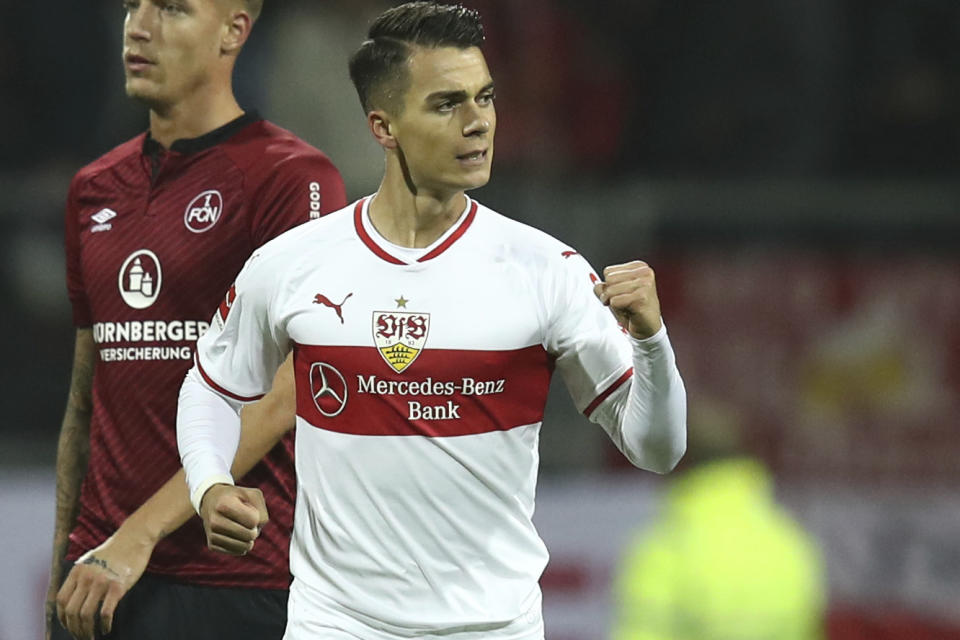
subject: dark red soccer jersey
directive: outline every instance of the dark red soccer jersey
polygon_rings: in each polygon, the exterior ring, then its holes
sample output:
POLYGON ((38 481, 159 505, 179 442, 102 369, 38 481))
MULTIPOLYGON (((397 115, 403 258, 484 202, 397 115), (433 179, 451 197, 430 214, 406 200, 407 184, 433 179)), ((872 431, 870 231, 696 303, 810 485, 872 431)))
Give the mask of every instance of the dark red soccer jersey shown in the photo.
MULTIPOLYGON (((89 467, 83 483, 78 521, 70 537, 69 561, 101 543, 180 467, 175 430, 178 390, 193 360, 194 345, 252 250, 293 226, 346 205, 344 187, 338 171, 324 154, 282 129, 250 113, 198 139, 176 141, 167 152, 144 134, 114 149, 79 172, 71 183, 66 212, 67 283, 76 326, 92 328, 99 356, 94 374, 89 467)), ((158 544, 147 570, 197 584, 283 588, 289 584, 288 551, 296 488, 291 434, 239 483, 263 489, 272 520, 247 558, 234 558, 207 550, 201 522, 196 517, 158 544)))

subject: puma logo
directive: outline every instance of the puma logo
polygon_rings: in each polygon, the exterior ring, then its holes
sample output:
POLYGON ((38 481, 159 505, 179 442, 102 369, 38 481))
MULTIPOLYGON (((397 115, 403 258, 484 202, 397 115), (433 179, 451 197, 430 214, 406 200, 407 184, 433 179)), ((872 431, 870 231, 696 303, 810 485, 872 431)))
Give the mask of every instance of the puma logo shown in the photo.
POLYGON ((344 324, 344 321, 342 313, 342 307, 348 298, 352 296, 352 291, 338 304, 334 303, 323 294, 316 294, 313 303, 316 304, 320 304, 332 308, 336 313, 342 324, 344 324))

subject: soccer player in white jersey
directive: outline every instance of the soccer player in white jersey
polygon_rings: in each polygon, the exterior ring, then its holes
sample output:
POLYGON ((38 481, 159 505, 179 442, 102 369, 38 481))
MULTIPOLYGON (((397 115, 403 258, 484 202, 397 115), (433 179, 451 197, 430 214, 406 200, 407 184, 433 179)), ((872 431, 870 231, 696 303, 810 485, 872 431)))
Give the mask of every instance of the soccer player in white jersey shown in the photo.
POLYGON ((373 135, 385 150, 386 172, 377 194, 278 237, 253 254, 198 345, 196 365, 185 378, 179 403, 178 442, 194 506, 220 541, 252 546, 263 522, 264 502, 255 490, 234 486, 229 471, 239 432, 238 407, 266 393, 278 365, 293 350, 297 408, 296 451, 298 494, 291 554, 292 585, 286 639, 387 640, 411 638, 542 640, 540 579, 548 554, 532 523, 540 428, 550 375, 558 369, 578 409, 604 429, 634 465, 660 473, 671 470, 685 451, 685 392, 661 318, 653 271, 641 261, 607 267, 601 280, 576 251, 539 231, 498 214, 464 195, 489 181, 496 119, 493 82, 479 47, 484 37, 478 14, 465 8, 417 1, 388 10, 375 21, 349 66, 373 135))

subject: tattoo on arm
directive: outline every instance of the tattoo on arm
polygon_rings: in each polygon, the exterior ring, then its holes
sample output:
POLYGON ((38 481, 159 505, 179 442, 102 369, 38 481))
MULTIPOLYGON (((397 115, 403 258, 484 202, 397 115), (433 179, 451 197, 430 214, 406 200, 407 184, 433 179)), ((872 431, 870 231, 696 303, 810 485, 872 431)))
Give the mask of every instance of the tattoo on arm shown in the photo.
POLYGON ((56 525, 54 539, 54 563, 61 564, 68 545, 68 535, 74 524, 79 510, 79 494, 89 455, 89 427, 92 410, 92 384, 96 353, 91 329, 79 329, 77 333, 72 374, 68 399, 58 444, 56 480, 56 525))

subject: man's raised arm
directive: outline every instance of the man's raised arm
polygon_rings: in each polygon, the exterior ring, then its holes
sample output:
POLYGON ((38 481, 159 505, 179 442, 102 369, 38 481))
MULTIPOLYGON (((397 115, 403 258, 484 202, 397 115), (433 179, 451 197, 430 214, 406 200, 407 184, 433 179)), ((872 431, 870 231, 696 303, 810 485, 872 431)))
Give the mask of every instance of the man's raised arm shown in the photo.
POLYGON ((674 353, 661 318, 654 271, 644 262, 634 261, 626 264, 607 266, 603 272, 603 280, 595 283, 594 294, 611 310, 621 326, 629 335, 632 348, 633 371, 629 385, 624 385, 606 409, 593 416, 607 431, 616 445, 635 466, 659 473, 667 473, 676 466, 686 449, 686 392, 677 367, 674 353))

